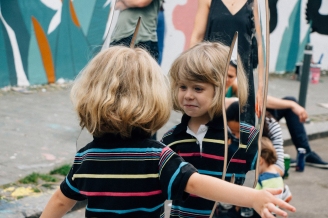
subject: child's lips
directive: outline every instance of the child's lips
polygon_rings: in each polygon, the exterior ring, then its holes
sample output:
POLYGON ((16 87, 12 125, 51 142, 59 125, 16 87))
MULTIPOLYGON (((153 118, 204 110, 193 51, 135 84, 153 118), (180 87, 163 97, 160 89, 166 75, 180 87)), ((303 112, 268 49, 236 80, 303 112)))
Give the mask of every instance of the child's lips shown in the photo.
POLYGON ((198 106, 195 105, 185 104, 184 106, 188 108, 193 108, 198 106))

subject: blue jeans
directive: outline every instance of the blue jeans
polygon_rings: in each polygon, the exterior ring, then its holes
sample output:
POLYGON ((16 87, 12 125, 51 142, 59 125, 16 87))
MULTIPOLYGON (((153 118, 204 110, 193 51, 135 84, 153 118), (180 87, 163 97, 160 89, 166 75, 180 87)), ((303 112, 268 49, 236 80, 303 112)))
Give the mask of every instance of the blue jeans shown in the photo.
POLYGON ((163 54, 164 43, 165 27, 165 21, 164 12, 162 11, 160 11, 158 15, 157 35, 158 39, 158 49, 159 55, 158 60, 158 64, 161 65, 163 54))
MULTIPOLYGON (((301 148, 305 148, 307 152, 308 153, 312 152, 309 144, 308 139, 303 123, 302 124, 299 120, 298 114, 297 116, 291 109, 268 109, 270 108, 266 109, 272 114, 277 121, 278 121, 283 117, 285 118, 288 129, 291 136, 292 141, 296 148, 296 149, 301 148)), ((294 102, 298 103, 296 99, 293 97, 288 96, 283 98, 283 99, 288 100, 294 101, 294 102)))
MULTIPOLYGON (((144 49, 148 51, 153 58, 157 61, 158 61, 159 55, 158 48, 158 44, 157 42, 149 41, 145 41, 143 42, 138 42, 135 46, 135 47, 139 47, 144 49)), ((117 41, 112 42, 111 45, 121 45, 129 47, 132 39, 132 34, 131 36, 124 38, 121 39, 117 41)))

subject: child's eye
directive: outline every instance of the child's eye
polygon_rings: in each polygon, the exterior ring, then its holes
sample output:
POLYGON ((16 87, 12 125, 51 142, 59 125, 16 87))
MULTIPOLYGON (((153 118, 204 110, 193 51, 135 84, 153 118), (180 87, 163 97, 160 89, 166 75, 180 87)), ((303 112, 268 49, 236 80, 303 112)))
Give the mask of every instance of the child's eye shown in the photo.
POLYGON ((203 90, 203 88, 197 87, 195 87, 195 91, 198 92, 204 91, 203 90))
POLYGON ((181 86, 180 84, 179 89, 184 90, 186 90, 186 86, 182 85, 181 86))

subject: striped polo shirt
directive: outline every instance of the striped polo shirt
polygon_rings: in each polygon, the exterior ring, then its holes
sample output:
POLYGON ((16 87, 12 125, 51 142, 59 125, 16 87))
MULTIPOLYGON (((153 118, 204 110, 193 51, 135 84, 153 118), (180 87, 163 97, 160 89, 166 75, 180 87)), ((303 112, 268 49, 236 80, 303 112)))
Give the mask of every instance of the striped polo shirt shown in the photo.
POLYGON ((151 139, 140 131, 134 131, 131 138, 124 139, 119 136, 111 134, 107 134, 100 137, 94 137, 93 141, 77 152, 72 168, 60 186, 61 190, 66 197, 76 200, 81 200, 88 199, 88 203, 86 209, 86 217, 164 217, 164 211, 163 207, 165 199, 174 200, 183 200, 189 195, 184 190, 190 176, 197 171, 194 167, 186 162, 168 147, 166 147, 161 143, 151 139))
MULTIPOLYGON (((202 149, 200 149, 199 143, 196 138, 186 132, 190 117, 184 114, 180 124, 170 130, 163 136, 162 141, 165 144, 191 164, 197 168, 199 173, 219 178, 222 178, 224 155, 224 139, 223 120, 221 116, 215 118, 205 125, 209 128, 208 129, 202 142, 202 149)), ((208 217, 210 214, 214 204, 214 202, 190 194, 189 198, 184 201, 180 200, 173 200, 170 217, 208 217)))

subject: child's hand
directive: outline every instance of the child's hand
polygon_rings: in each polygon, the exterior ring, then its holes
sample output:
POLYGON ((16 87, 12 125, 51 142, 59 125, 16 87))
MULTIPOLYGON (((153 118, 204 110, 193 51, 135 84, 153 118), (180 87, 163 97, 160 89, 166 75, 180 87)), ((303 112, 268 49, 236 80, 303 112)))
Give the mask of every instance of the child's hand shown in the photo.
POLYGON ((283 191, 279 189, 266 189, 258 192, 256 198, 257 200, 253 203, 253 207, 261 217, 269 218, 273 218, 275 217, 271 214, 274 213, 278 215, 278 216, 287 217, 287 213, 279 208, 290 210, 288 211, 294 212, 296 211, 295 207, 292 206, 284 201, 277 198, 274 195, 280 194, 283 191), (276 207, 279 206, 280 208, 276 207))

